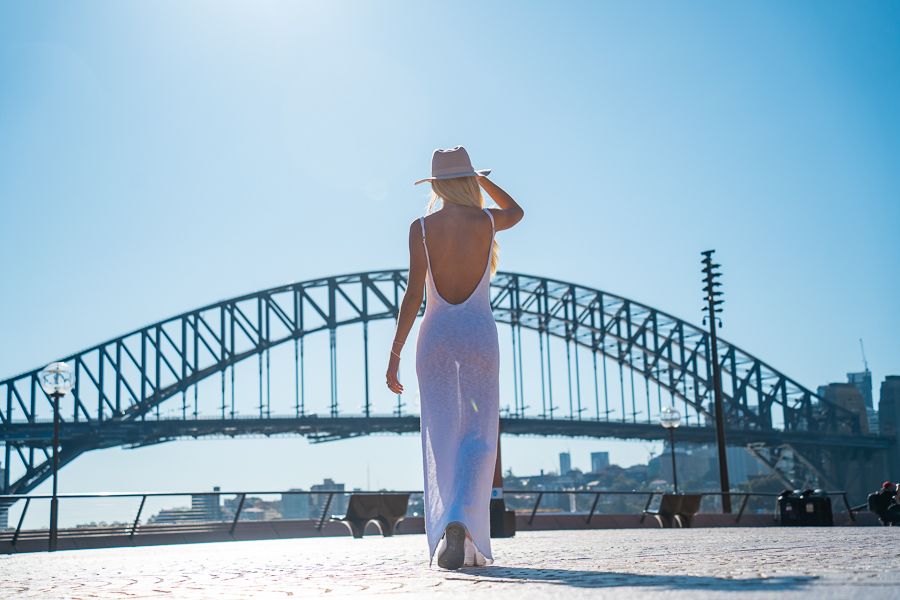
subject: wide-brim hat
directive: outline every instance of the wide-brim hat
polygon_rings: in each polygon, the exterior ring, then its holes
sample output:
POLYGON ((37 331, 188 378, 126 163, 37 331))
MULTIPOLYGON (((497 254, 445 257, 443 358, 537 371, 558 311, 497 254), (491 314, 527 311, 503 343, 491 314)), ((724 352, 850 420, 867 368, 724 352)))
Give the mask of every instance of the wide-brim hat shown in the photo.
POLYGON ((490 173, 492 169, 473 169, 468 153, 462 145, 447 149, 434 149, 432 157, 432 176, 415 181, 414 185, 427 181, 479 175, 485 176, 490 173))

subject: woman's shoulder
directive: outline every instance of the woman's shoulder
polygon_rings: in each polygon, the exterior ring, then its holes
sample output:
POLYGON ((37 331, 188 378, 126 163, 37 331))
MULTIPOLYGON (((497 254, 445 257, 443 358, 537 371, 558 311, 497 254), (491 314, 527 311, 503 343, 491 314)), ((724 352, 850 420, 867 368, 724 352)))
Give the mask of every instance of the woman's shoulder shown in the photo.
POLYGON ((486 208, 466 207, 472 210, 448 212, 440 210, 418 217, 410 224, 411 231, 415 229, 420 231, 423 227, 427 231, 440 231, 445 230, 449 233, 471 230, 472 226, 479 227, 478 223, 483 220, 489 230, 494 215, 487 215, 490 219, 484 214, 491 209, 486 208))

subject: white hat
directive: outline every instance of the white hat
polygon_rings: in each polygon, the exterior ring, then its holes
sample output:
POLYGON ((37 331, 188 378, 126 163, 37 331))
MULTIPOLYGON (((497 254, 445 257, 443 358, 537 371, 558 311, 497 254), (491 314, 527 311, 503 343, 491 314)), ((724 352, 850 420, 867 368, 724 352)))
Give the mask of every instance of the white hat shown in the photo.
POLYGON ((415 181, 414 185, 427 181, 479 175, 486 176, 491 172, 491 169, 481 169, 477 171, 473 169, 468 153, 463 146, 458 146, 448 149, 435 149, 432 156, 432 176, 415 181))

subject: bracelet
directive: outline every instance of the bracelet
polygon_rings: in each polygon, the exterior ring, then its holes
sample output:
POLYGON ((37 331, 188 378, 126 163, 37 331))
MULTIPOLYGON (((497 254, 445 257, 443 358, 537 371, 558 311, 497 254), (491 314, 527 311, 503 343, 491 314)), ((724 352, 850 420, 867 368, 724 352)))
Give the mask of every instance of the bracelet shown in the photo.
POLYGON ((401 356, 392 350, 391 349, 391 353, 398 357, 398 358, 402 358, 401 356))
POLYGON ((393 344, 398 344, 398 343, 402 345, 406 342, 395 341, 397 340, 393 341, 393 344))

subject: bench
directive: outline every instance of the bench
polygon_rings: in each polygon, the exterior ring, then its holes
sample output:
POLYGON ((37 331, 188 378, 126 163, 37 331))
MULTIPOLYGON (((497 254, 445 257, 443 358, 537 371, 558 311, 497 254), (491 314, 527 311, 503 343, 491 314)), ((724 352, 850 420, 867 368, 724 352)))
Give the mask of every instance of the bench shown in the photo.
POLYGON ((386 494, 351 494, 349 501, 346 515, 342 518, 333 517, 329 520, 342 522, 347 526, 354 538, 362 538, 366 527, 368 523, 374 521, 384 537, 392 536, 398 523, 405 518, 409 501, 409 494, 386 494))
POLYGON ((647 515, 655 516, 661 528, 671 528, 676 525, 682 528, 691 527, 694 515, 699 511, 702 495, 698 494, 662 494, 659 506, 656 510, 644 509, 640 522, 642 523, 647 515))

